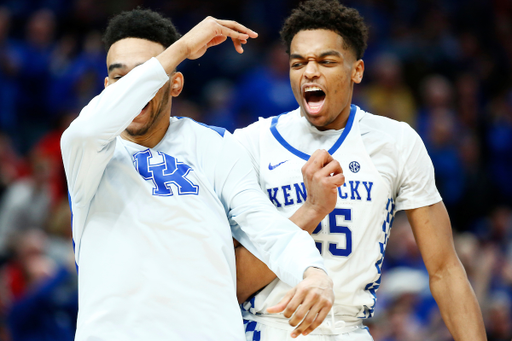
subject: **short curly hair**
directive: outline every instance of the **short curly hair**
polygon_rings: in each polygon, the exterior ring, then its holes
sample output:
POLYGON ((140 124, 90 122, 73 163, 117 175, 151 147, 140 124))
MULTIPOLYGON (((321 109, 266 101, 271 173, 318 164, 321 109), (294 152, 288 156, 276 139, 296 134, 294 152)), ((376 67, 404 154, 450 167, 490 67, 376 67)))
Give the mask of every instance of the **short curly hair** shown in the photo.
POLYGON ((107 52, 114 43, 125 38, 139 38, 158 43, 167 48, 181 37, 171 20, 162 16, 161 14, 148 9, 137 8, 133 10, 121 12, 110 20, 104 35, 103 40, 107 52))
POLYGON ((324 29, 334 31, 342 37, 344 42, 344 47, 353 50, 357 59, 361 59, 367 47, 368 27, 364 22, 363 18, 356 9, 348 8, 341 4, 336 0, 307 0, 299 5, 286 20, 280 33, 282 40, 286 47, 286 51, 289 55, 291 42, 294 36, 302 30, 309 30, 324 29))

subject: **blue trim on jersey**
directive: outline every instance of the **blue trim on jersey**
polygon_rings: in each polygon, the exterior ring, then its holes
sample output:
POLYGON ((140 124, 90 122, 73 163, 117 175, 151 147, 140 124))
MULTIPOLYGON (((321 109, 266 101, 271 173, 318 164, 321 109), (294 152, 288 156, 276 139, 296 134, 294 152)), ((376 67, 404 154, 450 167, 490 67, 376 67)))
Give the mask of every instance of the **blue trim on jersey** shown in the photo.
POLYGON ((247 340, 258 341, 260 341, 261 337, 261 332, 258 330, 256 330, 257 322, 255 321, 248 320, 244 319, 243 321, 244 321, 246 337, 247 340))
MULTIPOLYGON (((281 136, 276 126, 281 115, 277 116, 272 119, 270 128, 271 132, 278 142, 289 151, 299 157, 307 161, 308 161, 311 156, 298 150, 293 147, 281 136)), ((357 108, 355 105, 351 105, 351 109, 347 123, 343 132, 334 145, 327 151, 332 155, 337 151, 344 141, 349 133, 352 127, 355 115, 357 108)))
MULTIPOLYGON (((71 228, 73 231, 73 216, 72 203, 69 191, 68 192, 68 202, 70 210, 71 216, 71 228)), ((72 238, 72 242, 73 250, 74 254, 76 254, 75 251, 75 243, 74 238, 72 238)), ((75 264, 77 273, 78 275, 78 266, 75 259, 75 264)))
POLYGON ((378 276, 377 280, 373 282, 369 283, 365 286, 365 290, 371 293, 373 297, 373 303, 371 307, 365 306, 365 311, 364 316, 358 317, 363 319, 372 317, 374 313, 374 310, 377 298, 376 293, 381 284, 382 268, 382 264, 384 260, 385 250, 388 241, 391 228, 394 221, 394 217, 395 211, 396 206, 393 199, 389 198, 386 204, 386 208, 387 214, 383 222, 382 227, 382 231, 384 235, 384 243, 379 242, 379 247, 381 255, 379 259, 376 261, 375 266, 377 268, 378 276))
POLYGON ((221 127, 208 125, 201 122, 198 122, 188 117, 184 117, 174 116, 175 117, 178 119, 181 119, 186 118, 191 120, 196 123, 205 127, 211 129, 216 132, 222 137, 224 137, 226 130, 225 128, 221 127))

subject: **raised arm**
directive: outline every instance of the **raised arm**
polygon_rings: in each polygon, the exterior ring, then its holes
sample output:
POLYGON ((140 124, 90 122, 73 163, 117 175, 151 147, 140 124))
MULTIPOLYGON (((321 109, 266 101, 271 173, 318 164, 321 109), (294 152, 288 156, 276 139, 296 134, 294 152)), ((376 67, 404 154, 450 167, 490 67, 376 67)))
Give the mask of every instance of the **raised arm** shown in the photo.
POLYGON ((429 274, 430 288, 433 296, 438 304, 443 319, 455 340, 472 340, 476 341, 487 340, 482 315, 473 290, 469 282, 465 271, 455 251, 449 217, 444 204, 440 202, 433 205, 405 211, 410 223, 417 243, 429 274))
POLYGON ((236 52, 243 53, 242 44, 246 43, 248 38, 257 38, 257 33, 234 21, 226 20, 221 20, 211 17, 207 17, 193 28, 181 38, 173 44, 157 57, 168 75, 185 59, 196 59, 202 56, 208 48, 222 43, 228 38, 232 39, 236 52))
POLYGON ((115 138, 121 134, 167 81, 168 77, 185 58, 194 59, 201 57, 209 47, 220 44, 229 37, 233 40, 236 50, 240 53, 244 52, 241 45, 247 42, 248 37, 255 38, 258 34, 233 21, 219 20, 208 16, 180 39, 170 46, 156 57, 157 62, 153 58, 132 70, 118 81, 112 83, 106 81, 106 87, 99 96, 95 97, 81 112, 79 116, 64 133, 61 142, 64 164, 72 200, 76 204, 86 204, 93 196, 105 167, 113 155, 115 144, 115 138))

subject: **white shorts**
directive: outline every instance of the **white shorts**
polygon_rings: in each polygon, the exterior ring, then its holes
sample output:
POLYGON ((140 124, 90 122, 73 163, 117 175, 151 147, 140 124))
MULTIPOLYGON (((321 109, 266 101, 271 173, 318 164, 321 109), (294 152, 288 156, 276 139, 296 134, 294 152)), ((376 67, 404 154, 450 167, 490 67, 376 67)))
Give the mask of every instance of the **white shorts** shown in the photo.
POLYGON ((300 335, 294 339, 291 336, 291 330, 287 330, 259 322, 244 319, 244 325, 245 329, 246 341, 292 341, 297 340, 320 341, 375 341, 370 334, 368 328, 361 324, 353 330, 349 332, 336 335, 311 334, 307 336, 300 335))

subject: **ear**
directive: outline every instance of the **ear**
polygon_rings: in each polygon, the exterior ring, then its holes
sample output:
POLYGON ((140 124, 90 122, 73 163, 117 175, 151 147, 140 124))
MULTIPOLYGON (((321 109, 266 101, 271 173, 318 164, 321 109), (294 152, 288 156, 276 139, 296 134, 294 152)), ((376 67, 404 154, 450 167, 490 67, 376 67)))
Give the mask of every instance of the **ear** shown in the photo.
POLYGON ((171 75, 171 89, 170 93, 172 97, 176 97, 179 96, 183 89, 184 83, 184 77, 182 73, 180 72, 176 72, 171 75))
POLYGON ((362 81, 364 70, 364 62, 361 58, 354 63, 352 70, 352 73, 351 78, 353 82, 358 84, 362 81))
POLYGON ((105 77, 104 83, 104 87, 105 89, 108 85, 108 77, 109 76, 105 77))

